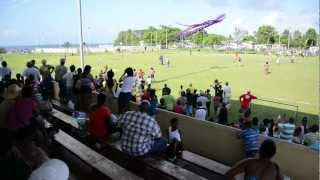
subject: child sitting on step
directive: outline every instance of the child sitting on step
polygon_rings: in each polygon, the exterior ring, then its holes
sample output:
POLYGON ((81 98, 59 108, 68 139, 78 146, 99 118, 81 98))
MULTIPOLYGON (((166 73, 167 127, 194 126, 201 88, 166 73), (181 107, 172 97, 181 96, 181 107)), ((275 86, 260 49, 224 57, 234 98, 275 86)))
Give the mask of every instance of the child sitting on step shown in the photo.
POLYGON ((183 149, 182 142, 182 138, 178 125, 178 119, 176 118, 174 118, 170 120, 170 124, 171 124, 168 130, 168 139, 169 145, 167 149, 167 151, 168 159, 173 162, 174 161, 175 161, 177 156, 181 156, 182 152, 182 147, 183 149))

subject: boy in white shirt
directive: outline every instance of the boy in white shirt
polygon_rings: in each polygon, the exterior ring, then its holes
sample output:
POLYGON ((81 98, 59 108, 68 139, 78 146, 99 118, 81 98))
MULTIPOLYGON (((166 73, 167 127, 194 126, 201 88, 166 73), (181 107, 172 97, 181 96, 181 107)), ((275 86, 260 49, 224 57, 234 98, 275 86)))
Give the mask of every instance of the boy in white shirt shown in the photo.
POLYGON ((173 162, 174 161, 176 160, 176 156, 181 156, 182 152, 182 139, 180 131, 178 127, 178 119, 174 118, 170 120, 170 125, 168 131, 168 136, 169 144, 170 144, 167 149, 167 151, 168 159, 173 162))

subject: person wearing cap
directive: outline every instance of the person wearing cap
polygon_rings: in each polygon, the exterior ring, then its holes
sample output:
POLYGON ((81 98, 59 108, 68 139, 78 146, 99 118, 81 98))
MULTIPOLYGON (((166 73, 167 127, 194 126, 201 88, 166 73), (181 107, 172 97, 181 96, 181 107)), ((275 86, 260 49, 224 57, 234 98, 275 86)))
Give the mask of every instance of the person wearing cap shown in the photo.
POLYGON ((11 84, 6 90, 4 94, 4 100, 0 105, 0 129, 7 128, 8 114, 10 109, 12 108, 16 101, 16 99, 19 95, 20 94, 21 88, 15 84, 11 84))
POLYGON ((70 175, 69 169, 66 163, 58 159, 50 159, 42 164, 40 167, 33 171, 28 179, 29 180, 68 180, 69 178, 69 173, 70 175))
POLYGON ((166 147, 166 140, 162 136, 160 128, 156 120, 152 117, 147 114, 149 109, 150 105, 149 101, 143 99, 140 105, 139 104, 139 109, 135 111, 128 111, 119 118, 117 125, 117 127, 121 128, 122 132, 121 141, 121 149, 125 152, 132 156, 141 156, 154 154, 158 154, 165 151, 166 147))

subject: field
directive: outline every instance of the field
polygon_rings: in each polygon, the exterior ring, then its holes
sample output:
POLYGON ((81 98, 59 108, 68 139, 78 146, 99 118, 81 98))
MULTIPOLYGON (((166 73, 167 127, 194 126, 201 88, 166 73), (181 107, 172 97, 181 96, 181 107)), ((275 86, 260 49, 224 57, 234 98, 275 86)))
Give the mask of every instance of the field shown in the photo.
MULTIPOLYGON (((319 107, 319 61, 318 57, 306 57, 308 58, 297 57, 295 63, 290 63, 288 57, 281 57, 281 65, 275 63, 276 56, 270 57, 264 55, 252 54, 242 54, 243 66, 233 63, 234 54, 226 54, 204 51, 199 52, 193 51, 191 55, 186 51, 176 51, 170 50, 166 51, 158 51, 143 53, 117 53, 85 54, 85 64, 90 64, 93 68, 93 75, 97 74, 106 64, 115 71, 118 78, 121 75, 124 69, 129 66, 143 70, 148 74, 150 66, 156 68, 156 81, 153 85, 159 93, 165 82, 172 89, 172 93, 177 97, 180 85, 187 87, 191 82, 195 89, 207 90, 216 78, 223 82, 227 81, 231 84, 233 101, 230 113, 230 119, 233 121, 238 119, 238 96, 247 90, 251 90, 251 92, 261 99, 298 106, 298 118, 300 122, 301 116, 307 116, 314 122, 318 121, 319 107), (170 68, 160 65, 158 60, 160 55, 164 55, 170 59, 171 64, 170 68), (271 58, 271 74, 265 75, 263 69, 264 63, 271 58)), ((57 65, 60 57, 65 55, 49 54, 8 54, 3 56, 15 73, 22 72, 27 61, 33 58, 37 60, 37 65, 40 66, 40 60, 44 58, 47 59, 49 64, 57 65)), ((253 106, 253 115, 261 118, 274 118, 279 114, 285 113, 289 116, 293 116, 296 109, 294 106, 285 105, 257 100, 253 106)), ((75 56, 67 55, 67 65, 74 64, 79 66, 79 56, 75 56)))

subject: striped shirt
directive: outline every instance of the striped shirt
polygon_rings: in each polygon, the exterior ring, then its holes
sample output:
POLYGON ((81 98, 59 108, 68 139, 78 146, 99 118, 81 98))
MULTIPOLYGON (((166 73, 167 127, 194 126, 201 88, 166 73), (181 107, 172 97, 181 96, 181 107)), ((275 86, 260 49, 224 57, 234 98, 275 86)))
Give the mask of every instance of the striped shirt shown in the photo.
POLYGON ((320 142, 320 136, 319 132, 315 132, 314 134, 314 132, 310 132, 310 133, 305 134, 303 138, 304 138, 304 143, 307 145, 311 145, 317 143, 315 142, 320 142))
POLYGON ((253 128, 247 128, 245 129, 241 132, 240 136, 243 140, 244 141, 245 149, 246 152, 251 151, 258 150, 258 140, 259 134, 258 130, 257 130, 253 128))
POLYGON ((289 142, 292 142, 294 130, 295 130, 295 126, 294 124, 286 123, 279 123, 278 126, 280 129, 280 138, 289 142))

